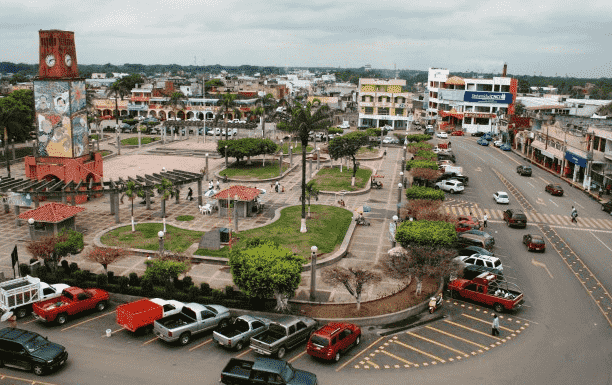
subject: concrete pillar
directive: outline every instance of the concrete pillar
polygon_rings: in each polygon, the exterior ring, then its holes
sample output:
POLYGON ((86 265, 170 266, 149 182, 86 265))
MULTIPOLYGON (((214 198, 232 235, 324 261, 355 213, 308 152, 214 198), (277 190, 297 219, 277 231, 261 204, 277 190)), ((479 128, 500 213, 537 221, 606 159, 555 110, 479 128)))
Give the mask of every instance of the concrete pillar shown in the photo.
POLYGON ((35 208, 38 208, 39 206, 40 199, 38 195, 33 195, 34 202, 35 206, 35 208))
POLYGON ((175 193, 175 199, 176 199, 175 203, 178 204, 179 204, 180 191, 179 190, 177 186, 175 193))
POLYGON ((115 202, 114 204, 115 197, 115 193, 111 192, 110 194, 109 192, 110 210, 110 214, 113 215, 115 214, 115 202))
POLYGON ((174 140, 174 127, 171 127, 170 130, 171 133, 170 137, 170 141, 173 142, 174 140))
POLYGON ((138 134, 138 148, 141 148, 141 133, 139 129, 138 134))
POLYGON ((199 179, 197 182, 198 203, 199 207, 203 205, 203 201, 202 194, 203 193, 202 188, 202 179, 199 179))
POLYGON ((66 192, 64 191, 62 191, 62 197, 61 195, 62 203, 65 204, 67 203, 67 199, 66 192))
POLYGON ((279 158, 279 176, 282 176, 282 169, 283 155, 281 151, 279 158))
POLYGON ((577 182, 576 181, 578 174, 580 166, 579 166, 575 164, 574 168, 573 179, 572 177, 573 182, 577 182))
POLYGON ((16 219, 15 220, 16 226, 21 226, 21 221, 19 217, 20 211, 20 207, 17 205, 14 206, 14 207, 16 219))
POLYGON ((234 205, 234 231, 236 232, 240 231, 238 229, 238 200, 237 196, 235 196, 234 205))
POLYGON ((207 153, 206 156, 206 180, 209 181, 209 164, 208 160, 209 158, 207 153))
POLYGON ((115 197, 114 201, 115 205, 115 221, 116 223, 120 223, 119 208, 119 197, 118 192, 115 192, 115 197))
POLYGON ((117 143, 117 155, 121 155, 120 149, 121 145, 120 140, 120 135, 121 134, 117 133, 117 139, 116 137, 117 143))
POLYGON ((71 194, 72 200, 72 206, 76 206, 76 200, 77 194, 76 190, 71 194))

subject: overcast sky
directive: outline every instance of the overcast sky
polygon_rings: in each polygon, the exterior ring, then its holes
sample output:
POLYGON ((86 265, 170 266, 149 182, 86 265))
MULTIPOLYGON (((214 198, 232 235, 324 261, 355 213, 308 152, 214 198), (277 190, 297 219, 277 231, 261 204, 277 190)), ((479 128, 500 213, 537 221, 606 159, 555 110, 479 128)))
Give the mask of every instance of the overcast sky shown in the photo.
POLYGON ((569 1, 515 0, 420 1, 353 0, 349 1, 238 0, 61 0, 0 0, 0 61, 34 63, 38 61, 38 29, 74 30, 78 63, 83 64, 155 64, 242 65, 359 67, 370 63, 373 68, 426 70, 430 67, 448 68, 451 72, 468 71, 499 72, 507 61, 509 74, 590 77, 612 77, 612 7, 609 0, 569 1))

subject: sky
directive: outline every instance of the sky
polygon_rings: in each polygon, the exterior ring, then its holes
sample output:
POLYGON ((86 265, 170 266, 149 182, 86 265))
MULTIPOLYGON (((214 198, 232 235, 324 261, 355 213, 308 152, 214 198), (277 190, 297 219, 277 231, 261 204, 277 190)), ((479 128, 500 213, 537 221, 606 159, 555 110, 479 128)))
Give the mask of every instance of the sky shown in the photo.
POLYGON ((448 69, 452 72, 484 72, 501 73, 504 63, 508 64, 508 74, 582 77, 612 77, 612 10, 609 0, 590 0, 586 2, 559 0, 482 1, 478 0, 431 1, 341 0, 330 1, 256 0, 245 1, 229 0, 61 0, 0 0, 0 61, 38 63, 38 30, 55 29, 74 31, 78 64, 123 64, 238 65, 354 68, 370 64, 373 68, 425 70, 431 67, 448 69))

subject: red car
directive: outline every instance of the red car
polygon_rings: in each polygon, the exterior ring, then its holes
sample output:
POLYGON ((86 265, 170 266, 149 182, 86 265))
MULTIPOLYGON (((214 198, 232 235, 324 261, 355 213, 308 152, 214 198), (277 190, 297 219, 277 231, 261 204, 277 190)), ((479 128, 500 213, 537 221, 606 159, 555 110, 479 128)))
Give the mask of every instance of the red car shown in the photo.
POLYGON ((469 221, 477 223, 479 223, 479 219, 477 217, 473 216, 465 215, 467 216, 457 216, 457 221, 469 221))
POLYGON ((562 196, 564 192, 562 187, 560 185, 556 184, 549 184, 545 187, 545 191, 551 194, 551 195, 555 195, 562 196))
POLYGON ((477 230, 480 228, 480 224, 477 222, 469 220, 462 220, 457 222, 455 227, 457 233, 463 232, 474 229, 477 230))
POLYGON ((327 360, 333 360, 337 363, 340 359, 341 353, 343 353, 352 347, 359 345, 361 336, 361 329, 356 325, 348 323, 338 322, 331 322, 312 333, 307 344, 307 353, 311 356, 327 360))
POLYGON ((451 134, 451 136, 463 136, 464 134, 464 132, 459 130, 455 131, 454 130, 451 134))
POLYGON ((33 303, 33 311, 36 319, 46 322, 51 322, 55 321, 61 325, 67 323, 68 317, 94 308, 99 311, 103 311, 108 306, 109 295, 106 291, 99 289, 81 289, 77 287, 70 287, 63 290, 61 296, 47 300, 33 303))
POLYGON ((114 119, 114 116, 110 115, 103 115, 105 116, 101 116, 100 119, 103 120, 110 120, 114 119))
POLYGON ((538 235, 529 234, 525 234, 523 237, 523 243, 528 247, 526 248, 530 251, 540 251, 544 252, 546 247, 545 242, 542 236, 538 235))

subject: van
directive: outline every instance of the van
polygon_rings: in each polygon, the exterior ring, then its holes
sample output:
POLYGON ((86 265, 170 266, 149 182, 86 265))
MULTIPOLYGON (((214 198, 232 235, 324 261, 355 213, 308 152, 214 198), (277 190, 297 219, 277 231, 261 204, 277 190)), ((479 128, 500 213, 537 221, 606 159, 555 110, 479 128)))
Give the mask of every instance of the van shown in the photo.
POLYGON ((483 248, 490 251, 494 245, 494 239, 475 234, 461 233, 457 235, 458 240, 458 244, 460 247, 475 246, 483 248))

